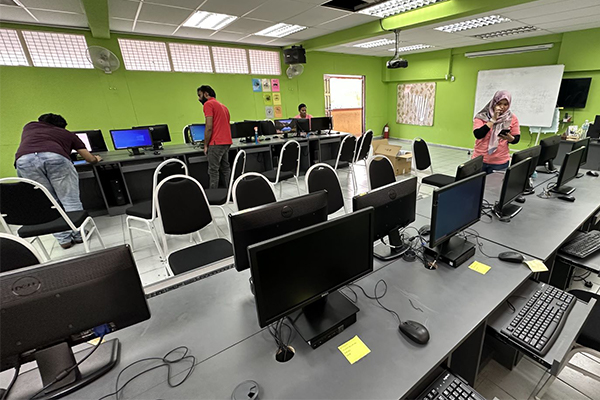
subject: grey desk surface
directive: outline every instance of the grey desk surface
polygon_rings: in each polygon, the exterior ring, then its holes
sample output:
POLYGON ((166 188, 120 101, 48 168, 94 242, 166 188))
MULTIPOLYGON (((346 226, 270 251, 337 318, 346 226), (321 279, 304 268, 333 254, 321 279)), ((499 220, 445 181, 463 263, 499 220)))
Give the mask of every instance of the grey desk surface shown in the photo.
MULTIPOLYGON (((314 351, 297 334, 292 343, 297 355, 289 362, 281 365, 274 359, 275 345, 268 332, 263 330, 209 358, 197 365, 191 379, 178 388, 170 389, 164 381, 147 378, 133 389, 125 391, 125 397, 152 399, 228 398, 237 384, 248 379, 256 380, 262 388, 262 399, 302 398, 307 399, 378 399, 401 398, 450 355, 470 333, 527 280, 531 272, 524 266, 488 259, 478 252, 475 257, 493 267, 485 276, 467 268, 473 259, 456 269, 444 266, 432 271, 425 269, 420 262, 407 263, 400 260, 376 271, 358 282, 368 293, 372 293, 377 280, 385 279, 389 289, 382 303, 398 312, 402 318, 419 321, 429 328, 431 339, 427 345, 421 346, 408 341, 398 330, 398 323, 395 318, 357 290, 359 311, 356 323, 314 351), (357 334, 372 352, 352 366, 337 348, 357 334), (137 390, 144 385, 150 390, 142 393, 137 390)), ((489 242, 485 249, 494 253, 502 251, 502 247, 489 242)), ((202 344, 202 338, 197 335, 193 349, 202 344)), ((243 303, 252 303, 251 296, 247 293, 243 303)), ((173 347, 179 344, 169 338, 167 342, 173 347)), ((354 295, 347 289, 342 290, 352 299, 354 295)), ((223 299, 214 299, 218 305, 223 299)), ((220 318, 226 320, 236 315, 220 318)))

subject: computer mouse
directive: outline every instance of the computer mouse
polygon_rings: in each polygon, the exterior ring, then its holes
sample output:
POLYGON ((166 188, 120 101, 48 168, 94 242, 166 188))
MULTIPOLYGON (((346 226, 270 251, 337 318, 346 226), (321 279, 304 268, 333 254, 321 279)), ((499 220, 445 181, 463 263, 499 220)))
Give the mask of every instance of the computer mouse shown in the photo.
POLYGON ((153 154, 156 155, 160 155, 161 154, 160 151, 154 151, 153 154))
POLYGON ((526 202, 526 198, 523 196, 518 196, 515 200, 515 202, 520 203, 524 203, 526 202))
POLYGON ((587 175, 596 177, 600 176, 600 173, 597 171, 587 171, 587 175))
POLYGON ((570 195, 560 195, 556 198, 566 201, 573 202, 577 199, 574 196, 570 195))
POLYGON ((419 229, 419 234, 422 236, 428 236, 430 233, 430 225, 425 225, 420 228, 419 229))
POLYGON ((498 255, 498 258, 502 261, 514 263, 521 263, 524 261, 524 257, 520 253, 514 252, 508 251, 510 252, 503 252, 498 255))
POLYGON ((430 336, 427 328, 418 322, 409 320, 402 322, 399 326, 399 331, 412 341, 419 344, 426 344, 429 340, 430 336))
POLYGON ((279 139, 279 136, 273 136, 273 139, 279 139))

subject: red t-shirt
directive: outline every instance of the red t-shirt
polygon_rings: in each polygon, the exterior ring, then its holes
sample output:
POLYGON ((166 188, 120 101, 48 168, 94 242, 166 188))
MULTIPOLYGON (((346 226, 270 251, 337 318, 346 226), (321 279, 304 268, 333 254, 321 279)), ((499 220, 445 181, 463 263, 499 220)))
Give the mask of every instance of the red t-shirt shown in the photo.
POLYGON ((31 122, 24 126, 19 147, 15 155, 15 161, 20 157, 24 155, 33 153, 50 152, 58 154, 70 159, 71 150, 78 150, 86 148, 84 143, 73 133, 65 129, 43 122, 36 122, 31 122))
POLYGON ((203 106, 205 117, 213 117, 213 121, 212 134, 208 145, 231 145, 232 143, 230 124, 230 115, 228 109, 214 98, 210 98, 203 106))

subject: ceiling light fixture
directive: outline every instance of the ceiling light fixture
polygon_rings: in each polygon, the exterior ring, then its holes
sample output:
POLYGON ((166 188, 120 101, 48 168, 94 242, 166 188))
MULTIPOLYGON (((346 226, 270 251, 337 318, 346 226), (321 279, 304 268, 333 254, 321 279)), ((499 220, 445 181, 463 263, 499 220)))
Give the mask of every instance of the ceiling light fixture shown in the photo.
MULTIPOLYGON (((398 52, 406 52, 424 49, 431 48, 435 47, 431 45, 422 44, 418 44, 416 45, 412 45, 398 48, 398 52)), ((389 49, 389 51, 396 51, 396 48, 391 48, 393 49, 389 49)))
POLYGON ((441 31, 449 33, 454 33, 467 30, 479 28, 487 26, 511 21, 510 19, 497 15, 493 15, 484 17, 460 22, 439 27, 435 28, 435 30, 441 31))
POLYGON ((184 22, 183 26, 197 28, 213 30, 218 30, 228 25, 239 17, 225 14, 215 13, 203 11, 196 11, 184 22))
POLYGON ((550 44, 546 44, 530 46, 518 47, 501 49, 485 51, 465 53, 465 57, 470 58, 474 58, 490 56, 517 54, 525 53, 529 52, 542 51, 551 49, 554 46, 551 42, 550 44))
POLYGON ((388 0, 381 2, 377 2, 364 8, 359 10, 358 13, 379 17, 383 18, 409 11, 433 4, 442 2, 447 0, 388 0))
POLYGON ((283 23, 279 23, 275 25, 260 31, 254 34, 255 35, 281 38, 307 29, 307 26, 293 25, 283 23))
POLYGON ((365 48, 370 49, 368 48, 373 48, 390 45, 391 44, 395 44, 395 40, 384 38, 385 39, 380 39, 362 43, 356 44, 352 46, 354 47, 365 48))
POLYGON ((521 27, 510 29, 493 32, 484 34, 474 35, 473 37, 481 39, 488 39, 502 37, 509 36, 526 33, 533 32, 540 30, 541 29, 534 26, 524 26, 521 27))

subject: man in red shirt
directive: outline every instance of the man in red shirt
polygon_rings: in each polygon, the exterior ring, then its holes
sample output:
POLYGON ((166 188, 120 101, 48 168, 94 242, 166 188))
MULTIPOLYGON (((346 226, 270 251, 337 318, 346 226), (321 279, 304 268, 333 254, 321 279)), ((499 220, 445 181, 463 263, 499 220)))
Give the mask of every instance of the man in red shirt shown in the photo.
POLYGON ((209 189, 214 189, 220 187, 226 188, 228 184, 230 172, 230 164, 228 160, 228 154, 232 141, 230 125, 230 115, 227 107, 216 100, 216 93, 208 84, 198 87, 197 92, 199 100, 202 103, 205 116, 205 152, 208 158, 209 189))

